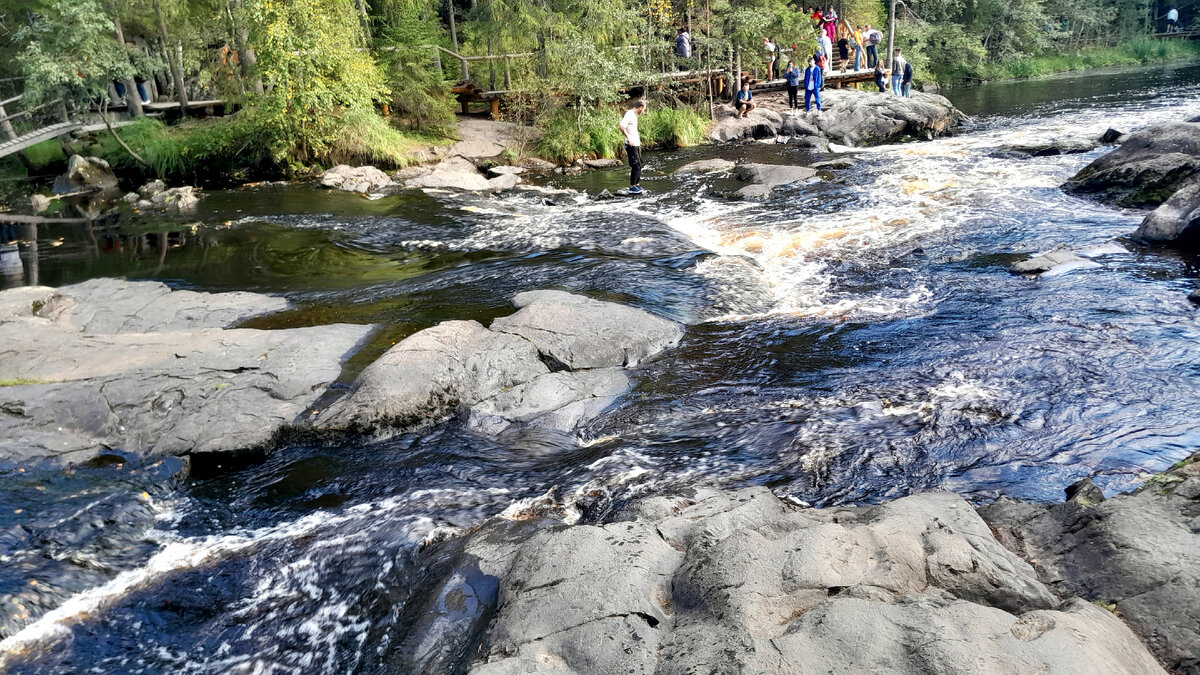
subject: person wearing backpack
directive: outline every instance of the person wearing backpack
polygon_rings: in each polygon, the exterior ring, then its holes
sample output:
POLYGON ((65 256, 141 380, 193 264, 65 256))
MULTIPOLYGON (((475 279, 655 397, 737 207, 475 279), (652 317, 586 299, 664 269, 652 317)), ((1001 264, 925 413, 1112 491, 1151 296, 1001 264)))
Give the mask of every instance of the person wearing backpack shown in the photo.
POLYGON ((903 97, 911 98, 911 92, 914 69, 912 63, 905 60, 902 72, 901 88, 903 97))
POLYGON ((865 27, 864 38, 866 45, 867 69, 873 69, 879 60, 878 57, 877 47, 881 42, 883 37, 881 32, 873 29, 868 23, 865 27))

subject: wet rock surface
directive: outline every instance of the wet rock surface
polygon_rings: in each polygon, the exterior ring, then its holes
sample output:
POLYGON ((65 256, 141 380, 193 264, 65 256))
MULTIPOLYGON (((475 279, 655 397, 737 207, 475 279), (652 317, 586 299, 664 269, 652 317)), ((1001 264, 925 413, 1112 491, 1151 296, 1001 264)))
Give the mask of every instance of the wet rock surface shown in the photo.
POLYGON ((737 166, 732 172, 732 176, 736 179, 751 184, 734 192, 732 196, 738 199, 759 199, 767 197, 775 187, 817 179, 817 170, 809 167, 788 165, 777 165, 753 163, 745 163, 737 166))
POLYGON ((1200 173, 1200 122, 1178 122, 1151 126, 1132 134, 1117 148, 1086 166, 1062 186, 1066 191, 1094 196, 1106 202, 1128 207, 1144 208, 1157 206, 1166 201, 1190 179, 1200 173))
POLYGON ((1075 596, 1112 607, 1166 665, 1176 672, 1191 674, 1200 672, 1200 455, 1194 454, 1165 473, 1154 476, 1134 492, 1105 499, 1094 486, 1086 485, 1074 490, 1066 502, 1049 506, 1029 504, 1005 498, 979 510, 1007 547, 1035 563, 1040 578, 1056 593, 1075 596))
POLYGON ((115 191, 118 186, 118 180, 108 162, 96 157, 86 157, 79 155, 72 155, 68 161, 67 172, 55 179, 54 192, 65 193, 88 190, 115 191))
POLYGON ((1006 158, 1039 157, 1084 153, 1089 152, 1099 146, 1100 142, 1092 139, 1075 139, 1066 138, 1050 140, 1042 142, 1014 143, 1002 146, 993 152, 993 156, 1006 158))
POLYGON ((530 513, 510 513, 428 553, 439 560, 443 581, 429 585, 418 631, 426 643, 408 651, 412 672, 468 671, 474 675, 544 672, 721 673, 942 672, 1162 673, 1154 659, 1118 617, 1093 603, 1060 597, 1036 577, 1033 567, 1003 547, 971 506, 950 493, 926 493, 874 507, 799 509, 781 501, 764 488, 723 491, 702 487, 686 494, 636 501, 610 522, 565 526, 530 513), (447 598, 472 598, 469 612, 447 598))
POLYGON ((287 303, 278 298, 250 293, 209 294, 170 290, 161 283, 99 279, 58 289, 32 287, 0 292, 0 379, 12 384, 0 388, 0 463, 19 463, 44 460, 72 462, 85 460, 108 448, 149 456, 235 451, 266 447, 280 428, 292 424, 340 373, 342 361, 365 337, 372 327, 346 324, 273 331, 228 328, 248 316, 279 310, 287 303))
MULTIPOLYGON (((437 165, 428 173, 406 181, 404 186, 412 188, 429 188, 481 192, 488 192, 499 188, 478 171, 477 167, 470 161, 461 157, 453 157, 437 165)), ((507 178, 515 179, 519 177, 509 174, 507 178)), ((502 176, 494 180, 503 180, 506 176, 502 176)))
POLYGON ((351 167, 347 165, 338 165, 323 172, 320 179, 320 184, 324 187, 360 193, 367 193, 379 190, 393 184, 391 179, 382 171, 373 166, 351 167))
POLYGON ((1165 202, 1147 215, 1133 235, 1135 239, 1152 243, 1164 243, 1190 247, 1194 247, 1200 244, 1200 173, 1177 191, 1165 202))
POLYGON ((735 167, 736 163, 731 160, 716 158, 715 159, 701 160, 695 161, 684 165, 677 169, 676 173, 681 174, 694 174, 716 172, 727 171, 735 167))
MULTIPOLYGON (((891 142, 907 137, 928 138, 945 134, 966 118, 948 100, 940 95, 917 92, 907 98, 850 89, 822 91, 823 110, 795 113, 788 111, 781 113, 766 107, 759 107, 744 118, 738 118, 731 105, 718 106, 715 125, 710 129, 709 138, 717 142, 725 142, 786 136, 830 141, 850 146, 862 146, 891 142)), ((772 100, 767 95, 756 97, 757 102, 764 104, 772 100)), ((816 148, 816 140, 810 142, 816 148)))
POLYGON ((475 321, 447 321, 406 338, 365 369, 346 396, 330 405, 315 421, 316 428, 370 431, 382 428, 418 428, 448 419, 463 410, 470 426, 479 431, 497 434, 515 423, 565 433, 600 414, 631 387, 624 370, 675 345, 682 336, 681 326, 642 310, 559 291, 526 291, 514 297, 517 313, 493 320, 490 330, 475 321))

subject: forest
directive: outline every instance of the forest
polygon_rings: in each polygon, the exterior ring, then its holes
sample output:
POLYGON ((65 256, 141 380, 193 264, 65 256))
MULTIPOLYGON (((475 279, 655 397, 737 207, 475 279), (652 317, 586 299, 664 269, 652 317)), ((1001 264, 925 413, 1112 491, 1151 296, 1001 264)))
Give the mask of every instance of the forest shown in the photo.
MULTIPOLYGON (((614 104, 643 92, 652 103, 646 131, 650 145, 685 145, 700 141, 716 91, 709 93, 706 79, 679 82, 662 77, 666 71, 718 68, 757 60, 764 36, 805 54, 816 45, 807 7, 781 0, 587 0, 581 3, 564 0, 3 0, 0 4, 0 95, 23 95, 25 105, 61 97, 77 107, 124 102, 128 115, 139 116, 141 99, 165 101, 218 100, 237 113, 214 121, 169 127, 151 118, 122 128, 121 139, 139 155, 132 159, 110 139, 99 139, 99 151, 120 164, 144 164, 160 174, 205 170, 237 173, 264 166, 288 175, 337 162, 366 162, 398 167, 416 161, 417 149, 449 141, 457 104, 450 87, 466 75, 485 88, 509 91, 505 117, 548 131, 532 152, 563 161, 583 154, 610 155, 618 149, 614 104), (693 52, 689 60, 672 56, 673 40, 680 26, 689 30, 693 52)), ((1147 35, 1161 29, 1167 6, 1160 0, 913 0, 897 2, 896 43, 917 68, 917 83, 946 83, 1031 75, 1092 66, 1137 63, 1195 54, 1186 41, 1152 41, 1147 35)), ((886 26, 888 6, 877 0, 841 0, 834 5, 843 18, 856 25, 886 26)), ((1184 24, 1192 23, 1196 2, 1180 4, 1184 24)))

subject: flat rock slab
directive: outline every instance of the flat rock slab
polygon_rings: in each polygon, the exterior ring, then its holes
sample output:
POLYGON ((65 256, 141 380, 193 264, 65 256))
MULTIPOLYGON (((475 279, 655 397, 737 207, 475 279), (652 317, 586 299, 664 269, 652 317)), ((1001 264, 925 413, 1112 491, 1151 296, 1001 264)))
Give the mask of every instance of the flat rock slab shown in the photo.
POLYGON ((600 301, 561 291, 541 290, 519 293, 512 302, 520 310, 511 316, 495 319, 491 327, 493 331, 518 335, 537 346, 538 351, 570 369, 625 367, 632 366, 677 344, 683 333, 681 325, 636 308, 600 301))
POLYGON ((1082 169, 1062 186, 1064 190, 1079 194, 1094 195, 1103 201, 1123 206, 1140 208, 1155 207, 1166 201, 1192 177, 1200 174, 1200 122, 1178 122, 1151 126, 1130 135, 1119 147, 1097 159, 1082 169))
POLYGON ((993 156, 1015 158, 1056 156, 1061 155, 1086 153, 1098 147, 1101 143, 1096 139, 1062 139, 1041 142, 1025 143, 1013 143, 1002 146, 992 152, 993 156))
POLYGON ((774 137, 778 135, 783 123, 783 117, 775 111, 763 108, 758 108, 752 111, 744 118, 739 117, 732 106, 722 105, 715 108, 715 123, 708 133, 710 140, 717 142, 730 142, 774 137))
MULTIPOLYGON (((681 496, 647 498, 633 504, 607 524, 567 526, 494 520, 436 553, 441 560, 458 556, 460 563, 445 570, 450 581, 481 573, 499 578, 499 592, 480 594, 476 616, 494 616, 490 621, 461 622, 451 630, 435 610, 422 616, 437 629, 436 637, 417 624, 413 633, 435 641, 440 653, 461 653, 466 646, 483 645, 469 671, 474 675, 549 672, 715 673, 946 672, 1164 673, 1152 656, 1120 620, 1102 608, 1080 600, 1063 601, 1038 579, 1032 567, 999 544, 982 518, 962 499, 946 492, 915 495, 879 507, 798 509, 781 502, 763 487, 726 492, 703 488, 681 496)), ((442 598, 454 581, 430 588, 442 598)))
POLYGON ((170 291, 160 283, 98 280, 59 289, 18 289, 0 294, 0 379, 18 382, 0 389, 0 463, 83 461, 108 448, 148 456, 240 451, 268 446, 280 429, 294 423, 340 373, 342 363, 373 327, 347 324, 273 331, 224 328, 238 320, 285 306, 281 299, 247 293, 215 294, 170 291))
POLYGON ((1061 272, 1082 267, 1093 267, 1097 264, 1068 250, 1053 250, 1048 252, 1014 264, 1010 266, 1010 271, 1017 274, 1044 274, 1054 272, 1061 272))

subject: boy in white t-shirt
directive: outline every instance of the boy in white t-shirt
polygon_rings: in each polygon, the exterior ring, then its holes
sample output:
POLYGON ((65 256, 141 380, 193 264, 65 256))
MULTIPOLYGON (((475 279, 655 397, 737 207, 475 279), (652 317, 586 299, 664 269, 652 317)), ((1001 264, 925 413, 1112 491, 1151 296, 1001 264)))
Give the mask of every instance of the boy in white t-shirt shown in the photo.
POLYGON ((640 143, 640 136, 638 130, 638 116, 643 113, 646 107, 645 101, 639 99, 632 102, 629 108, 622 118, 619 128, 625 139, 625 147, 628 160, 631 169, 629 194, 640 194, 644 191, 640 186, 640 178, 642 166, 640 143))

